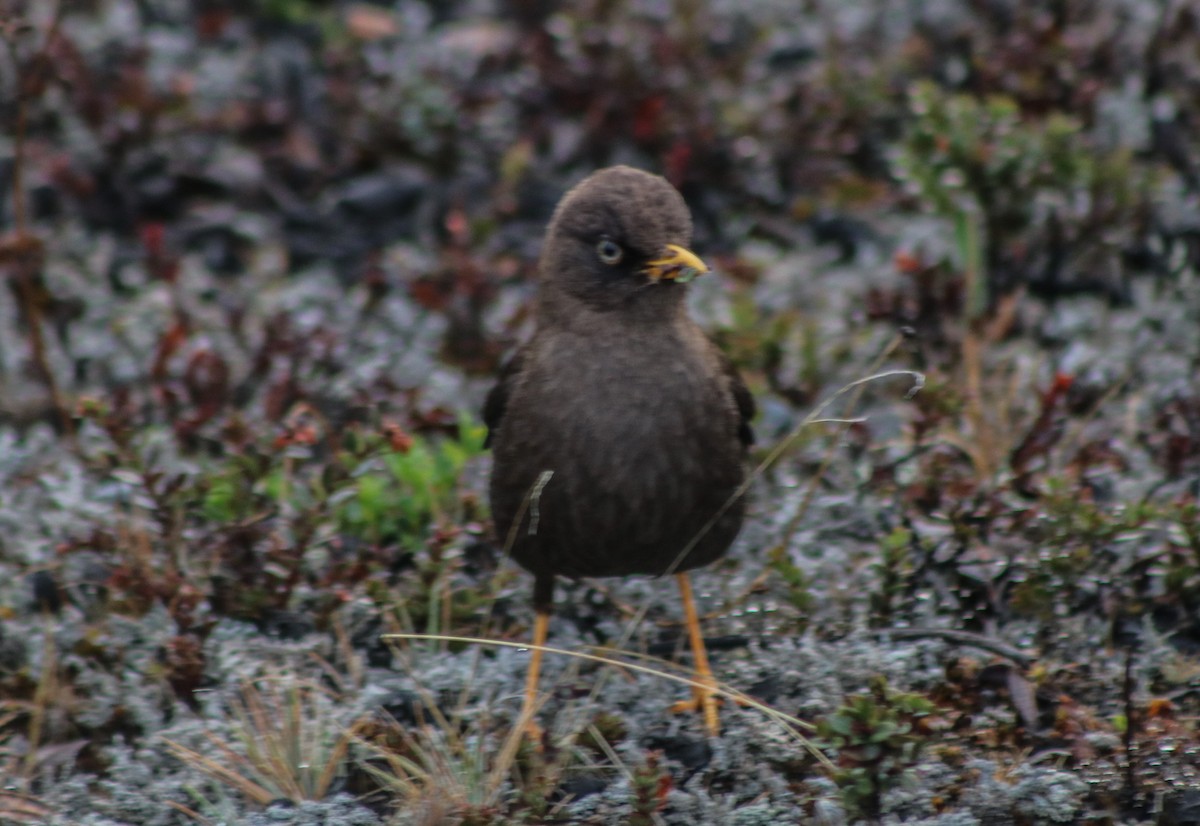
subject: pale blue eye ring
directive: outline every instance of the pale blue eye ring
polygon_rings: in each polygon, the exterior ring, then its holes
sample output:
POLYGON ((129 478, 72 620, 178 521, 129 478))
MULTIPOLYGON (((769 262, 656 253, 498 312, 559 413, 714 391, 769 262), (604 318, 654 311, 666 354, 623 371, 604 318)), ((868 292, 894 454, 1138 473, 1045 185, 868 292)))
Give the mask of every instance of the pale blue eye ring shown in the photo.
POLYGON ((623 258, 624 252, 620 245, 610 239, 607 238, 600 240, 596 247, 596 252, 600 261, 606 265, 610 266, 614 266, 621 262, 623 258))

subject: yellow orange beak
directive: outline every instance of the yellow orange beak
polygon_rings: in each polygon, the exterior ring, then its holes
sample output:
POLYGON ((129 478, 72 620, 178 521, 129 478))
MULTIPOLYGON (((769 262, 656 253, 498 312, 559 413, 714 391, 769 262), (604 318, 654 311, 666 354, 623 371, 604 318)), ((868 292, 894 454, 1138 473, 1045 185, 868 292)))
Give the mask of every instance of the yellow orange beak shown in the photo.
POLYGON ((710 270, 701 259, 689 250, 673 244, 667 244, 663 256, 647 263, 642 272, 653 281, 673 281, 685 283, 710 270))

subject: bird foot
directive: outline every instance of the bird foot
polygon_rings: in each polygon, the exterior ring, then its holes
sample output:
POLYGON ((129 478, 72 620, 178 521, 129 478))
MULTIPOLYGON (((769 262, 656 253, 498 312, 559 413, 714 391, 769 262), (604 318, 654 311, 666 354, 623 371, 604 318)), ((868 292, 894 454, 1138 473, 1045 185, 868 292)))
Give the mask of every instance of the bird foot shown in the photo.
POLYGON ((711 736, 717 736, 720 732, 720 727, 718 709, 723 703, 722 698, 707 692, 697 690, 692 699, 676 701, 669 708, 670 713, 674 714, 693 713, 702 713, 706 729, 711 736))
MULTIPOLYGON (((693 698, 689 700, 680 700, 673 703, 667 710, 672 714, 698 713, 703 711, 704 703, 702 699, 698 698, 693 698)), ((713 696, 712 700, 715 706, 719 708, 725 704, 723 698, 713 696)))

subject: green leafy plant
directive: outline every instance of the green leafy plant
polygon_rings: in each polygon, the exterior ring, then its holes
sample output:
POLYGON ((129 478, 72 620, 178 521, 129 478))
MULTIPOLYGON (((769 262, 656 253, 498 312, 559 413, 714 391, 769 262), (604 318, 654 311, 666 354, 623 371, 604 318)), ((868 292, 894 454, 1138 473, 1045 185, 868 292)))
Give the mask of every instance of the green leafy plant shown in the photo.
POLYGON ((433 441, 417 436, 401 447, 387 450, 381 454, 369 450, 364 458, 354 458, 350 474, 354 481, 353 492, 340 507, 337 514, 340 528, 351 535, 376 543, 398 542, 409 547, 416 547, 423 543, 429 526, 455 521, 459 517, 458 482, 466 462, 482 453, 487 428, 464 417, 459 422, 457 438, 433 441))
POLYGON ((903 783, 907 772, 916 762, 926 741, 917 730, 936 708, 929 699, 919 694, 893 691, 882 676, 871 680, 869 692, 848 697, 845 703, 833 713, 818 722, 817 735, 826 747, 837 751, 834 779, 840 788, 845 805, 853 815, 877 818, 880 813, 883 793, 903 783))
POLYGON ((1161 516, 1161 507, 1145 501, 1106 507, 1085 496, 1062 479, 1050 478, 1037 509, 1038 519, 1030 519, 1025 533, 1037 553, 1030 558, 1019 561, 1021 570, 1012 593, 1012 604, 1019 612, 1048 619, 1053 617, 1056 606, 1071 607, 1078 602, 1080 591, 1099 577, 1110 577, 1117 562, 1116 544, 1144 529, 1161 516))
MULTIPOLYGON (((245 431, 217 458, 201 457, 183 473, 160 455, 161 438, 149 430, 120 443, 107 427, 110 442, 92 457, 128 495, 147 503, 147 508, 129 513, 125 523, 70 541, 65 552, 98 551, 114 559, 108 591, 109 604, 126 613, 141 614, 158 602, 167 603, 184 628, 205 621, 190 608, 192 600, 172 600, 182 580, 206 584, 208 600, 194 603, 217 614, 261 623, 271 611, 290 609, 296 586, 304 581, 322 583, 320 599, 309 604, 318 627, 341 602, 336 590, 366 580, 380 604, 392 601, 385 573, 408 563, 421 570, 407 610, 421 618, 416 627, 438 629, 446 623, 430 626, 426 619, 470 615, 485 597, 476 589, 455 588, 447 576, 468 532, 478 532, 483 513, 477 497, 460 490, 460 477, 468 462, 481 453, 486 428, 464 415, 450 436, 409 435, 396 426, 352 426, 334 437, 317 411, 304 407, 283 424, 257 433, 245 431), (215 551, 193 556, 191 549, 202 546, 215 551)), ((106 411, 95 406, 86 412, 101 424, 106 411)))
POLYGON ((911 530, 898 527, 882 539, 879 546, 880 552, 872 566, 879 578, 879 586, 877 591, 871 594, 870 600, 873 619, 880 626, 890 625, 896 609, 896 603, 908 586, 913 567, 911 556, 913 538, 911 530))
MULTIPOLYGON (((982 349, 984 342, 1004 334, 1007 324, 985 325, 989 314, 1011 315, 1014 297, 1001 313, 1001 296, 1019 296, 1020 279, 1031 280, 1033 272, 1055 281, 1061 272, 1099 257, 1111 261, 1114 238, 1132 231, 1139 205, 1145 201, 1147 178, 1135 171, 1129 151, 1102 152, 1093 147, 1080 120, 1058 112, 1043 118, 1029 117, 1011 97, 954 94, 925 80, 910 89, 908 126, 893 162, 893 170, 922 205, 952 223, 955 259, 953 268, 909 264, 909 269, 961 281, 961 353, 967 417, 971 427, 972 455, 980 479, 990 480, 1002 465, 1003 453, 983 380, 982 349)), ((941 325, 958 312, 942 311, 937 320, 941 325)), ((959 293, 956 289, 933 291, 947 296, 959 293)))
POLYGON ((789 558, 785 547, 780 545, 769 552, 767 565, 785 587, 786 600, 796 609, 798 632, 802 633, 808 624, 808 616, 813 606, 814 601, 810 588, 810 580, 807 574, 789 558))
POLYGON ((1200 605, 1200 503, 1192 496, 1185 496, 1171 506, 1169 513, 1171 521, 1176 530, 1177 539, 1169 543, 1167 551, 1167 565, 1164 580, 1165 592, 1193 611, 1200 605))
POLYGON ((1032 228, 1047 209, 1055 215, 1062 231, 1072 236, 1092 231, 1096 225, 1111 225, 1126 217, 1138 198, 1139 190, 1128 152, 1106 153, 1093 150, 1079 121, 1059 112, 1040 120, 1026 117, 1014 99, 999 95, 982 98, 949 92, 926 80, 913 86, 909 100, 911 119, 896 159, 895 171, 926 206, 953 221, 959 262, 967 276, 966 309, 968 320, 978 319, 988 307, 986 278, 1009 253, 1009 246, 1032 228))
POLYGON ((658 821, 657 814, 665 807, 667 795, 671 788, 672 783, 670 774, 659 766, 660 754, 652 751, 647 753, 644 764, 634 770, 631 777, 633 797, 633 812, 628 821, 631 826, 651 826, 658 821))

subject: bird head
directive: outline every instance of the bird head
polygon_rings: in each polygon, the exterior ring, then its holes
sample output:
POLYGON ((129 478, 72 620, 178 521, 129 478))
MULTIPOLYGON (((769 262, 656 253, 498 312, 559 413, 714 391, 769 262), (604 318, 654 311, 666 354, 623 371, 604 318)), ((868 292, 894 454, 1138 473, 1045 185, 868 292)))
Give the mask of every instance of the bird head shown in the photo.
POLYGON ((687 248, 691 238, 691 218, 681 195, 664 178, 625 166, 616 166, 593 173, 563 197, 550 223, 540 264, 542 301, 574 300, 600 311, 628 309, 643 312, 661 306, 681 306, 683 292, 678 286, 709 270, 702 260, 687 248))

